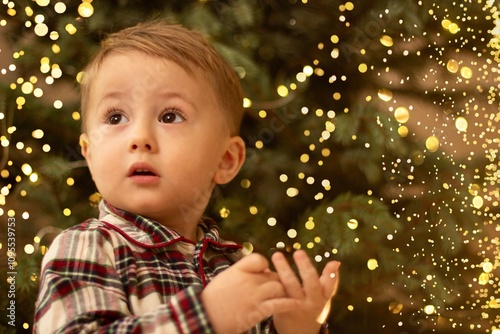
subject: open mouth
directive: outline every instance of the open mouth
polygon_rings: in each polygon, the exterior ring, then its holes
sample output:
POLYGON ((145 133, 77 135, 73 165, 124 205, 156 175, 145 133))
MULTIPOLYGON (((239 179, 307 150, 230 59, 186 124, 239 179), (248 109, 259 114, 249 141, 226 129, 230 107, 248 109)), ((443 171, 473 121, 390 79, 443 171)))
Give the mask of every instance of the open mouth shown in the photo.
POLYGON ((156 174, 149 170, 145 169, 136 169, 132 174, 132 176, 156 176, 156 174))
POLYGON ((159 175, 155 169, 153 167, 146 163, 142 162, 137 162, 132 165, 129 169, 128 176, 133 177, 159 177, 159 175))

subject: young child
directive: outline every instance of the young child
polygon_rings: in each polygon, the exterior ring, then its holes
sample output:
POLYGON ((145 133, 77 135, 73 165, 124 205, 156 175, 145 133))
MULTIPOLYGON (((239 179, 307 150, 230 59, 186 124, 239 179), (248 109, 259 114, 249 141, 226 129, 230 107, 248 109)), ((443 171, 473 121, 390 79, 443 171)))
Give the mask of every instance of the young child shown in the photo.
POLYGON ((235 72, 199 34, 179 26, 152 21, 109 35, 86 68, 82 89, 82 132, 80 144, 95 184, 102 197, 99 219, 90 219, 61 233, 54 241, 43 259, 40 290, 36 306, 35 333, 242 333, 318 333, 326 330, 324 324, 338 281, 338 262, 329 262, 320 277, 304 251, 297 251, 294 255, 300 278, 295 275, 282 253, 275 253, 271 259, 277 272, 272 271, 267 260, 257 253, 242 257, 238 245, 220 239, 216 222, 202 216, 215 185, 227 183, 236 175, 244 161, 245 145, 238 133, 243 111, 241 85, 235 72))

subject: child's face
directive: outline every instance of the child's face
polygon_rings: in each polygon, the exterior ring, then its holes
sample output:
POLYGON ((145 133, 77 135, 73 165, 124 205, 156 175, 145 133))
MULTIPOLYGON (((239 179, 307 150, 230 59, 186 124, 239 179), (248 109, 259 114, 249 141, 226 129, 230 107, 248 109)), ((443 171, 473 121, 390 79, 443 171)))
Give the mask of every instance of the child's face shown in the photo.
POLYGON ((206 206, 214 184, 228 181, 224 171, 235 157, 235 152, 241 157, 241 138, 229 135, 223 112, 219 109, 213 90, 203 77, 190 75, 174 62, 151 57, 141 53, 134 51, 108 55, 93 80, 89 97, 86 123, 87 131, 81 136, 82 151, 87 160, 93 178, 102 197, 118 208, 154 219, 170 227, 195 219, 196 223, 206 206), (235 151, 235 138, 239 140, 235 151))

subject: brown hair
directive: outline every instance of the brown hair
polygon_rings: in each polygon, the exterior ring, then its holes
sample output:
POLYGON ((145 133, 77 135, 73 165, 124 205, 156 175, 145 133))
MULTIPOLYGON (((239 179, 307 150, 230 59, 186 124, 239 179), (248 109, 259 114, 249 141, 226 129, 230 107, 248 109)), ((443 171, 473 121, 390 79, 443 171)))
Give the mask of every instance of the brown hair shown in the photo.
POLYGON ((108 35, 101 43, 101 48, 91 59, 84 70, 84 78, 81 84, 82 131, 85 132, 86 128, 85 122, 87 110, 87 105, 93 79, 98 71, 101 64, 109 54, 126 51, 139 51, 148 55, 173 61, 180 66, 187 72, 192 74, 196 73, 204 76, 213 87, 220 107, 227 113, 228 125, 231 135, 237 135, 243 114, 243 93, 239 78, 233 69, 207 41, 202 34, 177 25, 172 25, 162 21, 154 21, 136 25, 108 35))

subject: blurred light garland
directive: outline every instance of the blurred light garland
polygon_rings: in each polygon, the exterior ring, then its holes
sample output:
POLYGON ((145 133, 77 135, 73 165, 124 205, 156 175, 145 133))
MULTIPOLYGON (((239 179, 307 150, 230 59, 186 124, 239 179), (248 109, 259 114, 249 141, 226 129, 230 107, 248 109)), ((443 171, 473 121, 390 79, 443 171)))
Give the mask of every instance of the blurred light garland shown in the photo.
MULTIPOLYGON (((440 23, 443 30, 442 35, 450 34, 450 44, 460 42, 465 49, 468 41, 459 34, 470 30, 466 23, 478 18, 468 15, 471 6, 482 6, 486 20, 495 22, 490 41, 484 44, 491 52, 478 51, 474 56, 458 48, 454 49, 455 58, 448 58, 451 52, 434 44, 427 45, 429 49, 433 49, 443 57, 430 59, 433 63, 421 83, 429 87, 425 93, 443 92, 443 101, 435 101, 438 108, 444 108, 445 120, 439 114, 418 109, 413 105, 406 105, 394 95, 391 86, 403 86, 414 78, 407 77, 398 82, 391 80, 390 57, 398 52, 408 57, 413 52, 419 57, 421 50, 412 51, 412 44, 419 36, 405 37, 402 45, 394 45, 394 39, 383 28, 379 43, 388 49, 386 58, 387 68, 377 74, 385 84, 375 95, 366 95, 366 102, 377 99, 387 105, 387 109, 400 125, 396 130, 401 137, 409 136, 412 129, 424 126, 423 136, 424 150, 413 153, 413 160, 407 161, 410 165, 408 179, 414 179, 411 173, 429 153, 439 154, 443 158, 454 162, 455 156, 468 155, 469 161, 482 154, 491 162, 484 170, 488 176, 483 184, 470 184, 460 183, 461 188, 453 191, 469 191, 471 201, 462 203, 464 208, 474 207, 477 215, 484 217, 483 224, 476 226, 474 230, 461 231, 468 243, 472 243, 479 248, 478 255, 484 259, 484 263, 470 263, 468 259, 431 258, 436 266, 452 266, 463 265, 464 274, 469 268, 483 268, 482 274, 472 279, 469 286, 475 293, 459 310, 445 309, 424 302, 423 315, 439 315, 436 322, 448 321, 453 328, 484 329, 487 333, 500 334, 500 314, 488 311, 500 308, 500 278, 497 273, 500 263, 499 214, 492 211, 500 205, 498 148, 500 140, 497 126, 500 116, 498 109, 491 107, 498 98, 498 76, 500 64, 500 12, 493 1, 479 2, 465 1, 456 1, 452 4, 463 9, 463 17, 440 17, 437 12, 449 12, 444 6, 436 2, 428 13, 430 18, 440 23), (447 92, 454 92, 465 87, 476 87, 478 93, 488 90, 487 101, 481 101, 472 94, 463 106, 445 98, 447 92), (481 309, 481 316, 476 319, 472 319, 446 318, 439 316, 443 312, 468 310, 481 309), (454 82, 443 81, 442 67, 450 74, 456 74, 454 82), (408 126, 410 118, 420 115, 426 122, 418 121, 408 126), (476 239, 476 231, 488 231, 483 239, 476 239), (451 109, 460 110, 459 116, 450 113, 451 109), (490 328, 483 328, 485 321, 490 324, 490 328), (460 138, 466 148, 459 142, 455 139, 460 138), (492 83, 490 87, 484 87, 487 82, 492 83), (449 136, 455 132, 458 136, 449 136)), ((285 97, 311 75, 323 76, 326 72, 335 71, 330 64, 320 64, 317 59, 305 67, 303 71, 296 74, 297 83, 277 86, 278 96, 285 97)), ((330 138, 330 134, 335 131, 335 112, 331 110, 327 112, 328 119, 325 123, 325 129, 319 138, 311 138, 308 130, 303 134, 311 140, 310 151, 330 138)), ((334 45, 330 55, 333 60, 339 59, 342 52, 339 46, 342 42, 337 35, 332 35, 330 41, 318 45, 319 50, 325 49, 327 45, 334 45)), ((287 234, 290 240, 279 241, 275 247, 285 249, 290 242, 295 250, 304 246, 293 241, 297 236, 295 230, 289 230, 287 234)), ((339 6, 339 21, 350 27, 344 12, 355 9, 352 1, 339 6)), ((366 63, 360 63, 357 68, 361 74, 376 70, 374 66, 366 63)), ((313 113, 321 119, 326 113, 320 109, 313 111, 304 106, 303 115, 313 113)), ((385 171, 397 170, 402 161, 397 160, 384 167, 385 171)), ((377 270, 379 264, 377 259, 368 259, 367 266, 369 270, 377 270)), ((442 183, 443 190, 450 190, 450 184, 440 180, 440 171, 436 169, 435 180, 442 183)), ((428 275, 422 283, 423 288, 435 284, 434 277, 428 275)), ((300 189, 289 187, 284 195, 294 197, 299 194, 300 189)), ((350 80, 344 76, 338 77, 334 72, 330 77, 331 83, 350 80)), ((313 185, 314 178, 300 173, 297 178, 313 185)), ((389 310, 396 315, 403 310, 403 304, 396 304, 389 310)), ((316 163, 305 153, 298 158, 303 163, 316 163)), ((464 175, 471 172, 464 164, 464 174, 455 175, 456 180, 465 180, 464 175)), ((315 261, 320 262, 330 257, 329 253, 316 255, 315 261)), ((447 203, 433 203, 437 211, 446 210, 447 203)), ((355 230, 357 226, 356 219, 347 221, 348 228, 355 230)), ((314 229, 313 216, 305 223, 308 230, 314 229)), ((332 99, 338 100, 342 99, 340 92, 332 92, 332 99)), ((305 247, 311 249, 320 241, 308 242, 305 247)), ((255 147, 262 150, 265 146, 261 141, 256 141, 255 147)), ((430 232, 438 224, 447 222, 428 223, 430 232)), ((281 175, 280 180, 285 183, 292 176, 281 175)), ((475 169, 475 178, 479 179, 483 171, 475 169)), ((327 192, 330 188, 330 180, 323 180, 327 192)), ((408 191, 400 185, 399 193, 403 194, 408 191)), ((314 198, 319 201, 324 197, 319 193, 314 198)), ((359 49, 360 54, 366 54, 366 49, 359 49)), ((367 295, 367 301, 372 302, 373 298, 367 295)), ((398 217, 410 221, 412 217, 398 217)), ((390 11, 380 15, 391 16, 390 11)), ((433 256, 431 250, 421 250, 429 253, 433 256)), ((449 291, 451 295, 461 291, 449 291)), ((322 160, 315 162, 321 166, 322 160)), ((353 306, 348 306, 348 310, 353 310, 353 306)), ((369 148, 370 144, 366 142, 365 147, 369 148)), ((331 254, 335 254, 337 250, 333 249, 331 254)), ((472 31, 472 38, 477 38, 472 31)), ((455 277, 448 277, 452 282, 455 277)), ((353 135, 353 141, 358 139, 353 135)))

